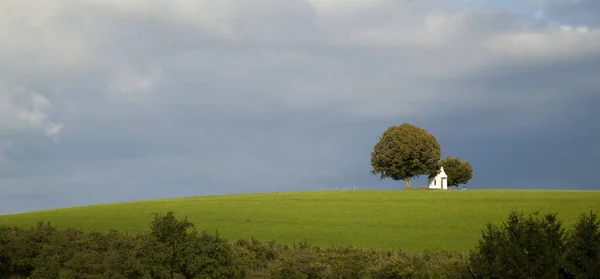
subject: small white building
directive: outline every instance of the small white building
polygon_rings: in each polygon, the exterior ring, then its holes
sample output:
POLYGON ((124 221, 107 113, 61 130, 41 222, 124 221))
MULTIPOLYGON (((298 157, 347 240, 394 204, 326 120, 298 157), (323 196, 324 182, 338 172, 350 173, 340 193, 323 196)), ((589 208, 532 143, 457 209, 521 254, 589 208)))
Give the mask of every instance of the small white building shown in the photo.
POLYGON ((442 166, 439 170, 429 176, 429 183, 428 188, 431 189, 441 189, 446 190, 448 189, 447 180, 447 176, 442 166))

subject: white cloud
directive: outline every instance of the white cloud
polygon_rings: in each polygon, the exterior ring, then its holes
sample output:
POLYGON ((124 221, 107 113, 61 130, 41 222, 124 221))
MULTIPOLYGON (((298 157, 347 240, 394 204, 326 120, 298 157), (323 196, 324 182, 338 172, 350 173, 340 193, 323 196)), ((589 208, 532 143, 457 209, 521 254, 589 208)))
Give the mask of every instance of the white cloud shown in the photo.
POLYGON ((362 11, 371 10, 371 11, 380 7, 390 1, 387 0, 307 0, 313 7, 315 7, 319 14, 325 17, 334 16, 342 14, 350 14, 362 11))
POLYGON ((578 26, 574 27, 566 25, 562 26, 530 31, 519 31, 493 35, 485 44, 488 49, 495 54, 514 59, 531 59, 559 57, 564 58, 568 56, 579 56, 597 53, 600 53, 600 29, 596 29, 583 26, 578 26))
POLYGON ((391 20, 383 25, 376 26, 371 29, 359 30, 349 38, 350 42, 355 44, 377 46, 383 47, 388 46, 395 46, 399 47, 404 46, 420 48, 424 47, 430 49, 436 47, 442 47, 446 44, 458 41, 465 28, 463 22, 464 15, 450 15, 442 13, 431 13, 423 16, 421 22, 411 22, 405 19, 400 18, 391 20))
POLYGON ((47 136, 57 140, 64 125, 55 122, 50 119, 50 113, 54 110, 54 105, 42 94, 35 92, 26 90, 21 87, 10 87, 4 86, 0 88, 0 137, 6 139, 21 133, 36 130, 44 131, 47 136))
POLYGON ((71 71, 93 56, 89 56, 90 47, 87 40, 92 35, 80 22, 76 22, 77 16, 70 8, 67 1, 40 1, 35 8, 31 8, 28 3, 17 0, 9 0, 0 2, 0 46, 2 50, 0 57, 0 71, 8 72, 9 76, 14 76, 24 72, 55 71, 71 71))
POLYGON ((152 67, 141 73, 139 71, 124 67, 116 70, 114 73, 113 78, 109 85, 108 92, 111 97, 124 102, 140 103, 148 100, 158 84, 162 81, 163 75, 161 70, 156 67, 152 67))

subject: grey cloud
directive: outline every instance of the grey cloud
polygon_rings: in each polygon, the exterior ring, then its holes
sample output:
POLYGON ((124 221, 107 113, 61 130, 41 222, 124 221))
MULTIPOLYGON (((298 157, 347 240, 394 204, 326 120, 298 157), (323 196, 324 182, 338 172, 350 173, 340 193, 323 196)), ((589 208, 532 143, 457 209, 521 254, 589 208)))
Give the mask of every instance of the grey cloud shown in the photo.
POLYGON ((578 0, 574 1, 564 0, 546 0, 543 9, 544 16, 559 24, 576 25, 581 25, 600 26, 600 15, 598 12, 600 9, 600 2, 593 0, 578 0))
MULTIPOLYGON (((558 175, 546 177, 545 185, 556 187, 568 183, 562 175, 578 166, 595 167, 592 151, 599 132, 589 120, 597 114, 592 105, 598 103, 597 89, 598 53, 593 47, 598 41, 591 26, 589 34, 562 33, 549 23, 487 5, 466 6, 467 0, 453 6, 441 1, 263 1, 250 4, 246 1, 186 1, 154 2, 156 6, 139 6, 133 1, 84 1, 68 4, 58 1, 36 16, 14 2, 22 16, 20 20, 5 20, 0 34, 13 39, 0 45, 8 51, 0 54, 0 83, 20 86, 44 96, 54 109, 45 113, 50 122, 64 125, 56 142, 40 136, 45 129, 20 131, 4 128, 0 129, 0 146, 5 162, 0 169, 0 186, 4 194, 0 199, 0 212, 113 201, 219 193, 315 189, 358 186, 364 188, 398 188, 398 182, 380 181, 369 173, 369 154, 380 133, 390 125, 409 122, 425 127, 438 137, 446 153, 473 161, 477 174, 471 183, 475 187, 516 187, 527 184, 531 174, 548 168, 558 175), (551 150, 565 146, 552 163, 540 164, 551 150), (522 51, 528 43, 516 39, 525 37, 541 46, 522 51), (504 184, 502 174, 513 173, 514 183, 504 184)), ((3 112, 16 110, 14 103, 2 102, 3 112)), ((591 178, 583 175, 573 185, 587 184, 591 178)))

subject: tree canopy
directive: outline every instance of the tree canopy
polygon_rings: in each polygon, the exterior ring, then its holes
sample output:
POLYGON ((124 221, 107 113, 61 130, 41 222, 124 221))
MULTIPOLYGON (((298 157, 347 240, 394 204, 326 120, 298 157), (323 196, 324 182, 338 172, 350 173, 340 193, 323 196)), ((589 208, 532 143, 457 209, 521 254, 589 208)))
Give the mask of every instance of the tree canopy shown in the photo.
POLYGON ((446 158, 439 162, 439 165, 443 167, 445 172, 448 177, 447 185, 456 187, 463 184, 467 184, 473 175, 473 169, 469 162, 461 160, 459 157, 455 157, 447 156, 446 158))
POLYGON ((424 129, 408 123, 405 123, 398 126, 392 126, 387 129, 380 138, 371 155, 372 174, 380 174, 381 179, 390 178, 394 180, 406 180, 406 188, 410 188, 410 178, 427 174, 436 167, 441 155, 441 148, 435 137, 424 129))

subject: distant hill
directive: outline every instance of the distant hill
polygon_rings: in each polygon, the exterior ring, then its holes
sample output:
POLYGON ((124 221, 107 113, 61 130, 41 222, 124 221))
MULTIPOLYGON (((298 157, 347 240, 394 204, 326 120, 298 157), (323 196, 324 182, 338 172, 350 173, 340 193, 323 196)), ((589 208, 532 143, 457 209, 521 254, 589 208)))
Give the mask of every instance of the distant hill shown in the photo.
POLYGON ((453 249, 466 251, 474 247, 486 222, 502 223, 511 210, 526 211, 556 212, 567 226, 576 221, 580 214, 591 211, 600 212, 600 191, 501 190, 472 190, 464 191, 414 190, 358 191, 327 191, 249 194, 196 197, 96 205, 24 213, 0 216, 0 225, 34 225, 39 221, 49 221, 56 226, 81 228, 87 231, 106 231, 110 229, 133 233, 147 230, 153 213, 175 212, 177 217, 187 216, 198 228, 213 232, 218 229, 220 234, 232 241, 242 238, 254 237, 260 240, 291 244, 295 241, 307 240, 317 245, 348 244, 361 247, 402 249, 413 253, 427 249, 453 249))

